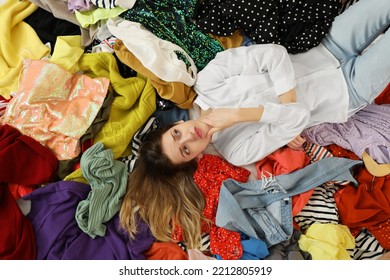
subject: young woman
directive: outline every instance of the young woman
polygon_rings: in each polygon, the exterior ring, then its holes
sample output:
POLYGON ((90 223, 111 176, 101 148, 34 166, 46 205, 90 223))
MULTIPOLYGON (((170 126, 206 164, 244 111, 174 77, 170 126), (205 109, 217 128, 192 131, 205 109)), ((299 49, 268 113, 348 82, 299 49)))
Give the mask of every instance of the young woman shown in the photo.
POLYGON ((372 42, 388 28, 390 21, 390 2, 385 0, 375 2, 363 0, 356 3, 335 19, 331 29, 320 45, 302 54, 289 55, 283 47, 278 45, 256 45, 231 49, 221 52, 199 73, 194 87, 198 95, 193 103, 202 111, 199 120, 178 124, 162 137, 163 150, 173 162, 187 161, 198 156, 202 149, 211 141, 214 147, 231 163, 237 165, 246 165, 260 160, 279 148, 290 143, 291 148, 297 148, 305 141, 299 135, 305 128, 324 122, 338 123, 345 122, 347 118, 374 100, 390 82, 390 31, 386 31, 376 43, 370 46, 372 42))
POLYGON ((187 237, 192 236, 190 240, 196 240, 197 234, 190 231, 196 226, 193 218, 191 226, 182 222, 187 219, 181 211, 188 211, 202 208, 196 206, 198 201, 202 201, 199 195, 186 205, 187 201, 183 201, 185 188, 179 184, 184 182, 183 176, 191 177, 193 165, 210 142, 222 156, 234 165, 245 165, 258 161, 286 144, 293 148, 299 149, 305 141, 299 134, 307 127, 326 122, 344 122, 353 114, 374 100, 390 82, 390 31, 387 30, 390 23, 390 0, 360 0, 335 19, 331 29, 320 45, 304 53, 289 55, 283 46, 269 44, 229 49, 220 53, 198 74, 195 89, 198 94, 194 102, 194 107, 199 109, 200 119, 182 122, 150 135, 149 141, 154 141, 156 149, 152 151, 147 141, 139 152, 143 163, 137 166, 131 175, 127 200, 121 211, 123 226, 134 233, 134 219, 129 222, 122 217, 134 216, 136 212, 152 226, 162 227, 167 238, 172 234, 172 228, 167 217, 163 228, 161 222, 152 225, 156 204, 174 221, 181 226, 187 237), (171 202, 166 205, 155 194, 168 196, 163 189, 171 192, 171 202), (157 200, 155 204, 148 204, 151 199, 157 200), (372 44, 379 35, 379 40, 372 44))

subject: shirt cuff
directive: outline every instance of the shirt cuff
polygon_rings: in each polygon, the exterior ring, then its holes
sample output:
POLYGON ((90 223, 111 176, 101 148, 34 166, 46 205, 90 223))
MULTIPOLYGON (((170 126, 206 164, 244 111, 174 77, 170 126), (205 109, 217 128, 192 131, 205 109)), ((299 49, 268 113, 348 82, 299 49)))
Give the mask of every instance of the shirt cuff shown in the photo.
POLYGON ((259 122, 264 123, 274 124, 280 119, 281 107, 279 104, 270 103, 266 103, 264 106, 264 110, 259 122))
POLYGON ((295 80, 291 80, 288 78, 282 78, 278 80, 277 84, 274 84, 274 87, 275 91, 278 96, 285 93, 290 90, 296 87, 296 85, 295 80))

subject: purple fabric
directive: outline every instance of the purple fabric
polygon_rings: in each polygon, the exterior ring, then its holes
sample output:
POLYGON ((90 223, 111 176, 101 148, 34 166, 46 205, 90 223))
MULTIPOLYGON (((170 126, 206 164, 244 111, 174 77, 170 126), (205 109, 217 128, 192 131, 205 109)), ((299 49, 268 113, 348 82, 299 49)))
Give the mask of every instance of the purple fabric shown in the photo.
POLYGON ((82 12, 83 11, 87 11, 92 9, 96 7, 89 1, 91 0, 68 0, 68 8, 69 12, 74 13, 72 12, 78 11, 82 12))
POLYGON ((139 232, 136 237, 136 239, 131 241, 126 233, 120 229, 118 214, 106 223, 107 229, 104 237, 97 237, 93 239, 79 228, 75 219, 75 214, 78 203, 82 200, 86 199, 91 189, 89 185, 71 181, 59 181, 42 187, 23 197, 23 199, 31 201, 31 210, 27 216, 32 223, 34 230, 36 240, 37 252, 37 259, 107 260, 145 259, 144 251, 150 248, 154 239, 147 225, 143 222, 139 224, 139 232))
POLYGON ((370 104, 349 118, 347 122, 343 123, 325 123, 306 129, 302 134, 308 141, 323 146, 335 144, 345 149, 353 152, 360 158, 365 150, 377 163, 390 163, 390 104, 379 105, 375 104, 370 104))

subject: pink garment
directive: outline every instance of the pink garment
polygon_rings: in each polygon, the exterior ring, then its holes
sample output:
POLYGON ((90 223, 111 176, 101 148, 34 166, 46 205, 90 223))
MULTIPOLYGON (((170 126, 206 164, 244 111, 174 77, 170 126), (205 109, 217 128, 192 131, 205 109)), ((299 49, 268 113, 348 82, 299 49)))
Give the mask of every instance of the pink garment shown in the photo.
POLYGON ((3 117, 3 124, 8 124, 16 128, 23 134, 31 137, 53 151, 58 160, 72 159, 78 156, 80 152, 79 140, 92 123, 101 107, 106 95, 110 81, 106 78, 92 78, 82 74, 74 74, 67 71, 55 64, 45 60, 33 60, 27 59, 24 63, 24 71, 18 91, 9 103, 3 117))
POLYGON ((199 250, 197 249, 188 249, 188 256, 189 260, 216 260, 216 258, 206 255, 199 250))

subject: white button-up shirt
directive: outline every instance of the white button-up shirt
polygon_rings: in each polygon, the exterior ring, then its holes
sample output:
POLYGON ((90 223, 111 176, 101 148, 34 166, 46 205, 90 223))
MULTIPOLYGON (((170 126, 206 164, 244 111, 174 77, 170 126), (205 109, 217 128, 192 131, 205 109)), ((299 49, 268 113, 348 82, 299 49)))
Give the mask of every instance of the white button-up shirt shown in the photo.
POLYGON ((291 141, 307 127, 324 122, 345 122, 349 116, 348 109, 349 97, 347 87, 338 61, 322 44, 304 53, 289 55, 283 46, 272 44, 259 44, 246 47, 232 48, 219 53, 203 70, 199 72, 194 87, 198 95, 195 100, 195 104, 204 110, 211 108, 239 108, 264 106, 264 112, 259 122, 237 124, 213 135, 212 142, 216 150, 230 162, 236 165, 247 165, 260 160, 291 141), (297 97, 297 103, 281 104, 278 96, 292 89, 296 87, 297 97))

